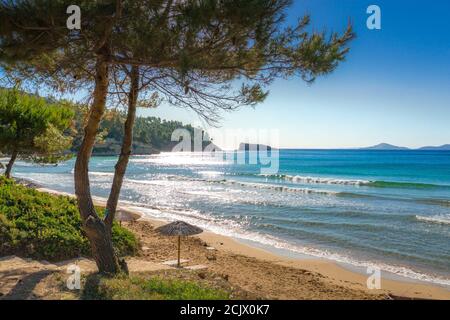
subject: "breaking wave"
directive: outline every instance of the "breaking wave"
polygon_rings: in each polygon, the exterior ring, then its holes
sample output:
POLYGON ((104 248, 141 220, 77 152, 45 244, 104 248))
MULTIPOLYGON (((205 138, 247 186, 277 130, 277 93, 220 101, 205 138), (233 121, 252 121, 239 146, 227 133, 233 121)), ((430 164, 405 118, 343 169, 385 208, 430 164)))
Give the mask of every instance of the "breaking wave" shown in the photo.
POLYGON ((256 176, 266 177, 264 178, 269 179, 283 180, 296 183, 311 184, 322 184, 345 185, 361 186, 381 188, 402 188, 425 189, 438 189, 442 188, 446 189, 450 189, 450 185, 440 185, 423 183, 407 182, 383 181, 358 180, 352 179, 341 179, 335 178, 317 177, 294 175, 279 174, 271 175, 266 175, 260 174, 256 176))
POLYGON ((350 185, 354 185, 358 186, 368 184, 370 183, 370 181, 362 180, 353 180, 343 179, 327 178, 315 177, 294 175, 286 175, 282 174, 274 175, 265 175, 261 174, 260 176, 270 179, 279 179, 293 182, 297 183, 314 184, 327 184, 350 185))
POLYGON ((423 216, 417 215, 415 216, 417 220, 429 223, 441 224, 450 225, 450 214, 446 215, 441 215, 427 216, 423 216))

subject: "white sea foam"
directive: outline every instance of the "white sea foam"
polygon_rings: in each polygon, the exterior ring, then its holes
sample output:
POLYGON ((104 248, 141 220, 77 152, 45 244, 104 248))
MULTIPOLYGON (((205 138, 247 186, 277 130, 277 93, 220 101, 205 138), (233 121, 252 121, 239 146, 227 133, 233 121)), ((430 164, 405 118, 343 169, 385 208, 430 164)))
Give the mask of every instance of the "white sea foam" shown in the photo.
POLYGON ((170 153, 163 153, 157 156, 138 157, 130 159, 130 162, 137 163, 147 163, 167 165, 222 165, 231 164, 231 162, 224 161, 223 158, 213 156, 207 153, 199 153, 177 152, 170 153))
POLYGON ((128 183, 134 184, 153 185, 163 185, 163 184, 167 185, 167 183, 173 184, 173 182, 172 181, 164 180, 141 180, 125 179, 125 182, 128 183))
POLYGON ((244 187, 261 189, 265 189, 284 192, 300 193, 307 194, 315 194, 332 195, 336 195, 340 193, 338 192, 326 190, 321 190, 305 188, 295 188, 278 185, 259 183, 254 183, 240 182, 232 180, 227 180, 225 181, 220 181, 220 183, 227 184, 236 185, 244 187))
POLYGON ((224 173, 219 171, 200 171, 197 173, 203 176, 210 177, 215 177, 224 175, 224 173))
POLYGON ((348 185, 352 185, 359 186, 366 185, 371 183, 371 181, 365 180, 356 180, 344 179, 326 178, 316 177, 293 175, 259 175, 268 178, 281 179, 297 183, 312 184, 327 184, 348 185))
POLYGON ((92 171, 94 172, 89 172, 90 175, 97 176, 114 176, 114 173, 112 172, 98 172, 92 171))
POLYGON ((445 214, 441 215, 427 216, 423 216, 417 215, 415 216, 417 220, 429 223, 444 224, 450 224, 450 214, 444 215, 445 214))
MULTIPOLYGON (((89 171, 89 175, 96 176, 114 176, 114 172, 103 172, 93 171, 89 171)), ((73 169, 71 169, 70 174, 74 174, 75 170, 73 169)))

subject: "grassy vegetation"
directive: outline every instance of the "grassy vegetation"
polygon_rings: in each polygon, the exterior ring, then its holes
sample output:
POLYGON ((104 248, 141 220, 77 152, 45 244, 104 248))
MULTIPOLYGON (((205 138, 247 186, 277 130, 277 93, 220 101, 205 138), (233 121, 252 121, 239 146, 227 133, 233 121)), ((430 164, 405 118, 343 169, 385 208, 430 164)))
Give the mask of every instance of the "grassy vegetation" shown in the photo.
POLYGON ((91 275, 87 280, 82 293, 82 299, 93 300, 226 300, 230 298, 229 293, 220 289, 215 288, 211 288, 197 282, 179 279, 167 279, 157 276, 146 279, 146 278, 135 276, 128 277, 124 276, 119 276, 112 278, 101 277, 100 275, 91 275))
MULTIPOLYGON (((90 256, 90 248, 88 240, 84 235, 81 226, 81 220, 76 205, 75 200, 64 196, 56 196, 44 193, 19 185, 8 179, 0 176, 0 256, 15 254, 20 256, 51 261, 58 261, 83 256, 90 256)), ((116 224, 113 225, 113 240, 115 248, 120 256, 131 255, 137 252, 138 242, 132 233, 116 224)))

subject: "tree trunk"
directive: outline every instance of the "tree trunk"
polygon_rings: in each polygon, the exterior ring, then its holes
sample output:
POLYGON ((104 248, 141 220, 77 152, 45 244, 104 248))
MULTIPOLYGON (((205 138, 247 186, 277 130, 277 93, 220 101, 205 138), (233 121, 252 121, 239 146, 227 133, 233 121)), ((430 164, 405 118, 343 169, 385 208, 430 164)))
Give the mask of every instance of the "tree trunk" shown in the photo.
POLYGON ((75 187, 75 193, 78 201, 78 206, 83 223, 83 228, 91 244, 93 257, 96 263, 100 273, 113 274, 120 272, 119 262, 114 252, 111 238, 109 228, 98 216, 95 210, 90 190, 90 184, 88 172, 88 167, 100 122, 105 110, 109 79, 109 66, 104 55, 98 54, 96 64, 95 87, 93 95, 94 100, 90 110, 88 122, 85 128, 85 134, 77 156, 74 173, 75 187))
POLYGON ((18 152, 15 150, 14 150, 11 156, 10 160, 7 165, 5 171, 4 175, 5 173, 6 178, 10 179, 11 178, 11 174, 12 168, 16 159, 17 159, 18 152))
POLYGON ((128 96, 128 107, 127 118, 124 127, 124 136, 121 149, 121 153, 115 166, 115 170, 112 187, 110 193, 107 203, 107 215, 105 219, 105 224, 110 227, 113 223, 123 182, 124 177, 132 150, 133 134, 133 129, 136 116, 136 109, 139 87, 139 69, 137 66, 133 66, 130 73, 130 90, 128 96))

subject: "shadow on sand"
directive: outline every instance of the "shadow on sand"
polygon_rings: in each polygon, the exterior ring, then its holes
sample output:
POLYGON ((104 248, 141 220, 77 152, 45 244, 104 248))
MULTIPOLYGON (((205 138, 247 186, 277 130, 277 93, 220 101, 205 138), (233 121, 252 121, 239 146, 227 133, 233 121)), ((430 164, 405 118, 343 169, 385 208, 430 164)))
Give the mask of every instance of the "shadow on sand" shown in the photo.
POLYGON ((16 273, 12 272, 2 273, 0 276, 1 279, 6 278, 19 278, 17 282, 9 292, 5 295, 0 298, 4 300, 17 300, 38 299, 33 293, 33 291, 40 282, 45 278, 56 271, 52 270, 41 270, 36 272, 28 274, 20 279, 20 273, 16 273))

